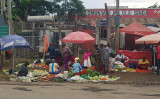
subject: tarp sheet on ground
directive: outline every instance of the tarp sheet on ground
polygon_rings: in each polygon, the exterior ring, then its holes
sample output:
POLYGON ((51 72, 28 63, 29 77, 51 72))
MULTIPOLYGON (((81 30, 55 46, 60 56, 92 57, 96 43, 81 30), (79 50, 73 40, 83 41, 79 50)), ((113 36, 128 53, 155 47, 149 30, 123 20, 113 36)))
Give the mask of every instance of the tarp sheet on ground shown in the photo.
POLYGON ((146 51, 137 51, 133 52, 133 51, 122 50, 122 52, 125 56, 125 66, 129 66, 129 63, 136 63, 136 65, 139 61, 139 59, 142 59, 144 57, 148 60, 150 65, 151 65, 152 56, 152 52, 146 51))

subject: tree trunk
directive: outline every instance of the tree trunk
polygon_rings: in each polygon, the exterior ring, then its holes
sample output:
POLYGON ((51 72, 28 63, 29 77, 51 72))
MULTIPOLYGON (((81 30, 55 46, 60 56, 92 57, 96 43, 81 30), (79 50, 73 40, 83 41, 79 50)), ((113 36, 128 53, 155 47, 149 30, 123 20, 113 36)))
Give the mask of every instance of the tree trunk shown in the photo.
POLYGON ((0 72, 4 71, 3 70, 3 55, 1 54, 1 50, 0 53, 0 72))
POLYGON ((28 13, 29 10, 30 9, 26 8, 24 16, 24 21, 27 21, 28 13))

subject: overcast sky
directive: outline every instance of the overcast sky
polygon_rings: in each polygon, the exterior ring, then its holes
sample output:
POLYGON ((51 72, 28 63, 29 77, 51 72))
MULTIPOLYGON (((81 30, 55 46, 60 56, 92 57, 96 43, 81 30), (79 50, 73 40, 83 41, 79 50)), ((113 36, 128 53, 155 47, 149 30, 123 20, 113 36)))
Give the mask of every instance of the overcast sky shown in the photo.
MULTIPOLYGON (((130 8, 148 8, 148 6, 150 6, 156 3, 157 1, 160 6, 160 0, 120 0, 120 6, 128 6, 130 8)), ((115 6, 116 4, 116 0, 80 0, 83 1, 84 6, 88 9, 89 8, 104 8, 104 3, 107 3, 108 6, 115 6)))

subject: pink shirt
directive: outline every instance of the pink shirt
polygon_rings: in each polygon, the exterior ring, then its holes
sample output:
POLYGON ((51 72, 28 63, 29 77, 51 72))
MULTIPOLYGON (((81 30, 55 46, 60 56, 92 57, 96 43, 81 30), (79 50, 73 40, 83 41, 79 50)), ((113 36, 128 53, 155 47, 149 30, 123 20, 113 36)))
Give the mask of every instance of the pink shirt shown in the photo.
POLYGON ((89 52, 85 52, 84 55, 84 60, 87 60, 90 55, 91 57, 91 53, 89 52))

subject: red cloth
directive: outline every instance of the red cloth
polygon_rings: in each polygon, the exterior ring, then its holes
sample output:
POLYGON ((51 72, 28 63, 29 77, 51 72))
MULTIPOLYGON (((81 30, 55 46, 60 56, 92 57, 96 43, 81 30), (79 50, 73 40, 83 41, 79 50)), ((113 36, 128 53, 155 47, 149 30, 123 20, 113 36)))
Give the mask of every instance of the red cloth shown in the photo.
POLYGON ((75 55, 72 55, 70 60, 71 62, 71 66, 75 63, 74 59, 75 61, 75 55))
POLYGON ((86 69, 83 69, 82 72, 78 73, 74 73, 74 75, 78 75, 87 74, 87 73, 86 69))
POLYGON ((48 36, 46 32, 44 39, 43 47, 42 52, 45 52, 45 54, 48 50, 49 44, 48 40, 48 36))
POLYGON ((157 48, 158 56, 157 54, 157 59, 160 59, 160 46, 158 46, 157 48))

